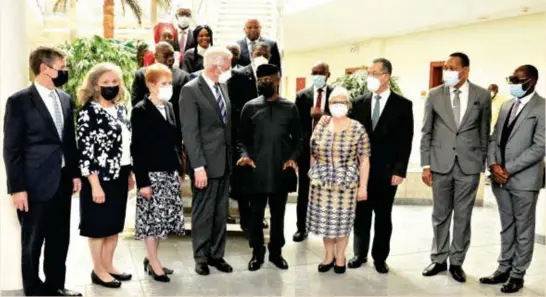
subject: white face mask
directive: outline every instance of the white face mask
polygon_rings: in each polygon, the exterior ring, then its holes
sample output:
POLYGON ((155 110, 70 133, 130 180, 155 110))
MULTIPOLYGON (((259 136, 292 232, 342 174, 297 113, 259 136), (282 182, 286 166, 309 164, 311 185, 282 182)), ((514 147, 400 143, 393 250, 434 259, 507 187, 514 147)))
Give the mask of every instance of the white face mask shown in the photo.
POLYGON ((225 83, 231 78, 232 74, 231 69, 230 69, 226 71, 221 73, 219 76, 218 81, 220 83, 225 83))
POLYGON ((380 83, 379 79, 372 76, 368 76, 367 79, 367 86, 368 90, 372 92, 376 92, 380 87, 380 83))
POLYGON ((254 69, 256 69, 260 66, 266 64, 268 64, 268 59, 262 56, 260 56, 253 59, 253 65, 254 69))
POLYGON ((173 93, 173 89, 172 85, 168 85, 170 86, 163 86, 159 88, 158 96, 158 100, 159 99, 163 101, 169 101, 172 97, 173 93))
POLYGON ((190 26, 190 18, 185 16, 181 17, 177 17, 177 22, 180 29, 185 30, 190 26))
POLYGON ((330 112, 333 117, 342 117, 347 115, 348 109, 347 105, 339 103, 335 103, 337 104, 332 104, 330 107, 330 112))
POLYGON ((324 75, 313 75, 312 77, 312 81, 315 88, 319 89, 324 87, 326 83, 326 76, 324 75))
POLYGON ((457 71, 450 71, 447 70, 443 71, 443 80, 445 85, 449 87, 452 87, 458 84, 460 80, 459 77, 459 72, 457 71))

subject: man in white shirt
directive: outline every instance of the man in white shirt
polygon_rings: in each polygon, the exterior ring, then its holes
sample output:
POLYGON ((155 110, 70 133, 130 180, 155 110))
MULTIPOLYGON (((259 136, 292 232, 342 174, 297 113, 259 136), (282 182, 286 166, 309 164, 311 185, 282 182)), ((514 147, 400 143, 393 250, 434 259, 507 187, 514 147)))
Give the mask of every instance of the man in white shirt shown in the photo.
POLYGON ((266 38, 261 36, 261 26, 260 22, 256 19, 249 19, 245 24, 244 30, 246 37, 236 42, 241 47, 241 55, 239 63, 242 66, 246 66, 252 63, 252 54, 256 45, 260 42, 264 42, 269 44, 270 48, 271 56, 268 62, 277 66, 281 71, 281 61, 280 52, 276 41, 266 38))
POLYGON ((432 276, 446 270, 448 257, 450 264, 449 270, 455 281, 466 282, 466 276, 462 266, 470 243, 471 217, 480 178, 480 173, 485 171, 485 161, 490 130, 491 116, 491 97, 488 91, 468 81, 470 60, 464 53, 453 53, 445 63, 443 76, 444 84, 430 90, 425 106, 421 142, 421 164, 423 168, 422 178, 425 184, 432 187, 434 202, 432 216, 434 237, 431 254, 431 263, 423 272, 423 276, 432 276), (453 229, 452 242, 450 247, 450 227, 453 215, 453 229))

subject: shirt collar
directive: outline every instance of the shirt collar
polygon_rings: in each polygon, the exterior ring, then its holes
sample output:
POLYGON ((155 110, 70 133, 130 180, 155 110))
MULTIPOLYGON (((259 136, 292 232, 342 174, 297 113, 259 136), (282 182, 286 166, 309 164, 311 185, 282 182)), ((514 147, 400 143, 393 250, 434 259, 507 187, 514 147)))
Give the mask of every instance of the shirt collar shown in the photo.
MULTIPOLYGON (((524 97, 520 99, 519 98, 520 104, 526 105, 524 104, 527 104, 530 100, 533 96, 534 96, 536 91, 533 91, 533 92, 524 97)), ((516 100, 518 100, 517 98, 516 100)))
MULTIPOLYGON (((246 39, 247 45, 250 45, 253 41, 251 41, 247 36, 246 39)), ((256 43, 259 42, 261 37, 258 37, 254 42, 256 43)))
POLYGON ((49 96, 51 92, 55 92, 55 88, 54 90, 51 90, 42 85, 36 81, 35 80, 34 84, 38 92, 43 99, 49 98, 49 96))
MULTIPOLYGON (((461 92, 461 93, 465 93, 468 94, 469 88, 469 83, 467 79, 465 82, 459 89, 461 92)), ((453 93, 455 91, 455 87, 449 87, 450 89, 450 93, 453 93)))
POLYGON ((317 88, 316 86, 313 86, 315 94, 318 93, 318 90, 323 90, 324 93, 325 89, 326 91, 327 85, 325 85, 321 88, 317 88))
POLYGON ((374 92, 373 93, 372 99, 373 98, 374 98, 378 95, 382 98, 380 99, 385 99, 385 100, 389 98, 391 93, 391 92, 390 88, 387 88, 383 93, 379 94, 378 94, 374 92))
POLYGON ((216 83, 207 77, 203 71, 201 74, 201 75, 207 84, 211 89, 214 89, 216 83))

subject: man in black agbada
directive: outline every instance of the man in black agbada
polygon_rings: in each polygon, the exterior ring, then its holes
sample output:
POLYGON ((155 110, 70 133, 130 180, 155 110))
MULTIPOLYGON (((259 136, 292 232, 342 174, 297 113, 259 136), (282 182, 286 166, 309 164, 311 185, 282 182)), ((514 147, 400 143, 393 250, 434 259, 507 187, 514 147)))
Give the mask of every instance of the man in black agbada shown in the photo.
POLYGON ((294 190, 296 163, 299 154, 301 143, 301 128, 299 124, 299 115, 295 104, 279 96, 278 92, 280 79, 278 67, 271 64, 264 64, 257 68, 258 87, 259 97, 250 101, 244 105, 241 116, 239 152, 242 158, 237 162, 239 166, 246 166, 248 171, 246 186, 251 194, 250 203, 251 212, 250 225, 250 246, 253 250, 253 256, 249 263, 249 270, 254 271, 259 269, 264 262, 265 250, 262 223, 267 202, 271 215, 269 253, 269 261, 281 269, 287 269, 288 265, 282 256, 281 250, 285 243, 284 232, 284 216, 288 193, 294 190))

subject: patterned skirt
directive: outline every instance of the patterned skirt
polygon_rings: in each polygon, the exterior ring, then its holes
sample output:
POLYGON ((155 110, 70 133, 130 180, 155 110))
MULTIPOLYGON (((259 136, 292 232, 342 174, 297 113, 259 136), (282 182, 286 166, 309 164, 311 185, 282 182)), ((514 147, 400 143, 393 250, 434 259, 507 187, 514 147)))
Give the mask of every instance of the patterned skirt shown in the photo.
POLYGON ((181 189, 177 172, 151 172, 149 175, 152 191, 152 195, 149 200, 139 194, 137 195, 136 210, 135 239, 139 240, 148 237, 152 237, 164 239, 170 234, 183 235, 184 231, 183 201, 181 195, 181 189))
POLYGON ((310 191, 309 202, 307 210, 307 216, 306 227, 309 232, 327 238, 335 238, 349 236, 352 230, 354 223, 357 200, 358 188, 352 188, 341 190, 328 189, 318 185, 310 185, 310 191))

